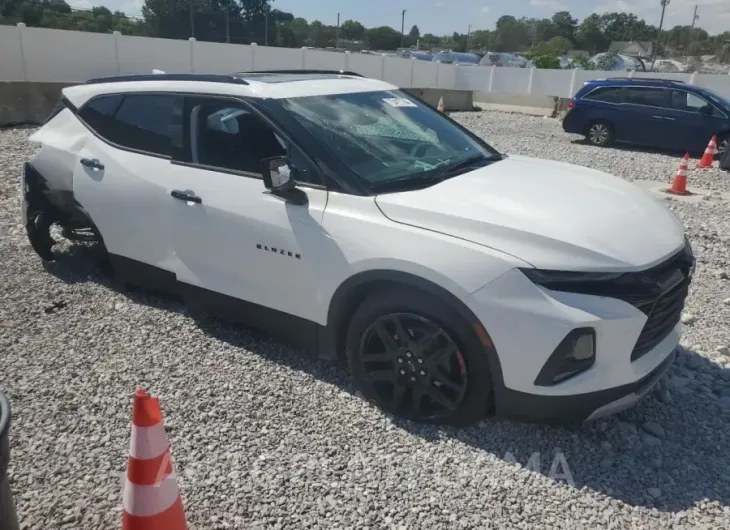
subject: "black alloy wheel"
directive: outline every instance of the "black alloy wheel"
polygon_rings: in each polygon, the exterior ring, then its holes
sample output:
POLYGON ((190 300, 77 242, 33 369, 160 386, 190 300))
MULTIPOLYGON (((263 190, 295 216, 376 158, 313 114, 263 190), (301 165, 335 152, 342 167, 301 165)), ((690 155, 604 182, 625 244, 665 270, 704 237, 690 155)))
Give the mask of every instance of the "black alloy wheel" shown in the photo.
POLYGON ((445 300, 416 289, 398 286, 374 292, 361 303, 352 316, 347 329, 346 346, 347 362, 356 387, 364 397, 382 409, 399 417, 421 423, 446 424, 462 427, 472 425, 482 420, 493 407, 493 386, 487 348, 479 335, 478 326, 448 304, 445 300))
POLYGON ((426 420, 435 420, 451 415, 459 408, 467 387, 467 374, 464 359, 457 345, 447 332, 430 320, 412 313, 395 313, 382 316, 370 325, 362 337, 360 347, 360 358, 365 376, 375 388, 379 402, 385 403, 391 411, 405 417, 426 420))

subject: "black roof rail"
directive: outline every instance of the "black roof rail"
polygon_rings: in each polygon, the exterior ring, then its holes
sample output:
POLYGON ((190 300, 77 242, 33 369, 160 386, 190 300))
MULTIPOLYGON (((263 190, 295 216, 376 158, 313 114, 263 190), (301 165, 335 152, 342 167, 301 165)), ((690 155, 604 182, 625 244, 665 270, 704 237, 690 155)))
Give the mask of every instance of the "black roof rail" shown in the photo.
POLYGON ((652 82, 663 83, 686 84, 686 82, 681 80, 658 78, 635 77, 607 77, 600 80, 610 81, 610 80, 633 81, 652 82))
POLYGON ((234 75, 222 74, 200 74, 176 73, 166 74, 138 74, 114 76, 90 79, 84 84, 94 84, 138 81, 192 81, 209 82, 226 83, 248 85, 246 81, 234 75))
POLYGON ((312 69, 293 69, 289 70, 276 70, 250 71, 238 72, 233 75, 260 74, 321 74, 344 75, 360 77, 366 77, 358 73, 350 71, 340 70, 312 69))

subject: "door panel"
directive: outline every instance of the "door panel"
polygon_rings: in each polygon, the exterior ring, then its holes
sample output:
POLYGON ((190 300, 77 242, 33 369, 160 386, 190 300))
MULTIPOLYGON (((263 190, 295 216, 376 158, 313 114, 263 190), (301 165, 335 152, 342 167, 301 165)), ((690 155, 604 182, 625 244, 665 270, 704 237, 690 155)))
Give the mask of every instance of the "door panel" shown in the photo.
POLYGON ((73 176, 75 197, 88 212, 99 230, 109 253, 132 259, 170 271, 173 269, 173 251, 169 227, 169 211, 164 207, 167 203, 165 191, 170 177, 171 161, 161 158, 120 150, 89 134, 78 152, 73 176), (83 160, 98 160, 103 169, 81 164, 83 160))
POLYGON ((675 147, 678 143, 677 136, 680 132, 680 126, 677 121, 675 114, 670 108, 670 91, 660 87, 637 87, 631 86, 626 89, 625 120, 625 139, 630 142, 642 145, 658 147, 675 147))
POLYGON ((707 146, 712 136, 723 130, 724 116, 710 103, 698 95, 681 90, 672 90, 672 107, 683 124, 682 131, 682 148, 690 151, 703 152, 707 146), (712 111, 711 115, 701 114, 702 107, 709 107, 712 111))
POLYGON ((300 317, 310 318, 318 299, 317 270, 325 260, 328 237, 321 224, 327 198, 326 190, 302 188, 310 202, 302 206, 292 204, 268 192, 260 179, 175 164, 175 189, 190 191, 202 199, 199 204, 175 199, 171 195, 172 187, 168 190, 168 199, 171 205, 175 250, 177 258, 176 273, 179 281, 300 317))

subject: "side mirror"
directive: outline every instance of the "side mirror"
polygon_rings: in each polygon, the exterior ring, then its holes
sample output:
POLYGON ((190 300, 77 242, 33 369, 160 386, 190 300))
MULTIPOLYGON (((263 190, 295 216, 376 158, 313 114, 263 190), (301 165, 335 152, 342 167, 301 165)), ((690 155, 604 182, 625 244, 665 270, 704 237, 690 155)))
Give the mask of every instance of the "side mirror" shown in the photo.
POLYGON ((713 112, 713 108, 709 105, 706 105, 700 108, 700 113, 704 116, 708 116, 706 117, 712 116, 713 112))
POLYGON ((281 192, 290 190, 295 187, 295 182, 292 169, 289 164, 288 158, 283 156, 267 158, 262 160, 262 172, 264 183, 266 188, 275 192, 281 192))

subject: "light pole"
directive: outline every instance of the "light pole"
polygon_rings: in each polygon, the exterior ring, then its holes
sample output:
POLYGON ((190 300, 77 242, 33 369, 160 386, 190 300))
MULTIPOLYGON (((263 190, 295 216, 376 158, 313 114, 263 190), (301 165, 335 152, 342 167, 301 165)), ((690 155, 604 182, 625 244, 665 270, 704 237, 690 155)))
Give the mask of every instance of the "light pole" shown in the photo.
POLYGON ((194 0, 190 0, 189 5, 189 14, 190 22, 191 38, 195 38, 194 23, 193 1, 194 0))
POLYGON ((405 24, 404 22, 405 18, 405 14, 407 10, 403 9, 405 10, 402 10, 402 21, 401 40, 401 48, 404 48, 404 30, 405 24))
POLYGON ((265 13, 265 46, 268 46, 268 24, 269 14, 267 10, 265 13))
POLYGON ((337 13, 337 18, 336 35, 335 50, 339 49, 339 44, 340 24, 340 13, 337 13))
POLYGON ((656 57, 658 51, 658 47, 664 19, 666 6, 670 3, 670 0, 659 0, 662 7, 662 11, 661 16, 660 23, 657 34, 656 41, 652 56, 652 70, 654 70, 654 65, 656 57))
POLYGON ((687 45, 686 56, 686 62, 689 63, 690 50, 690 46, 692 42, 693 32, 695 25, 696 20, 700 17, 697 14, 698 7, 699 6, 695 5, 691 28, 687 45))

